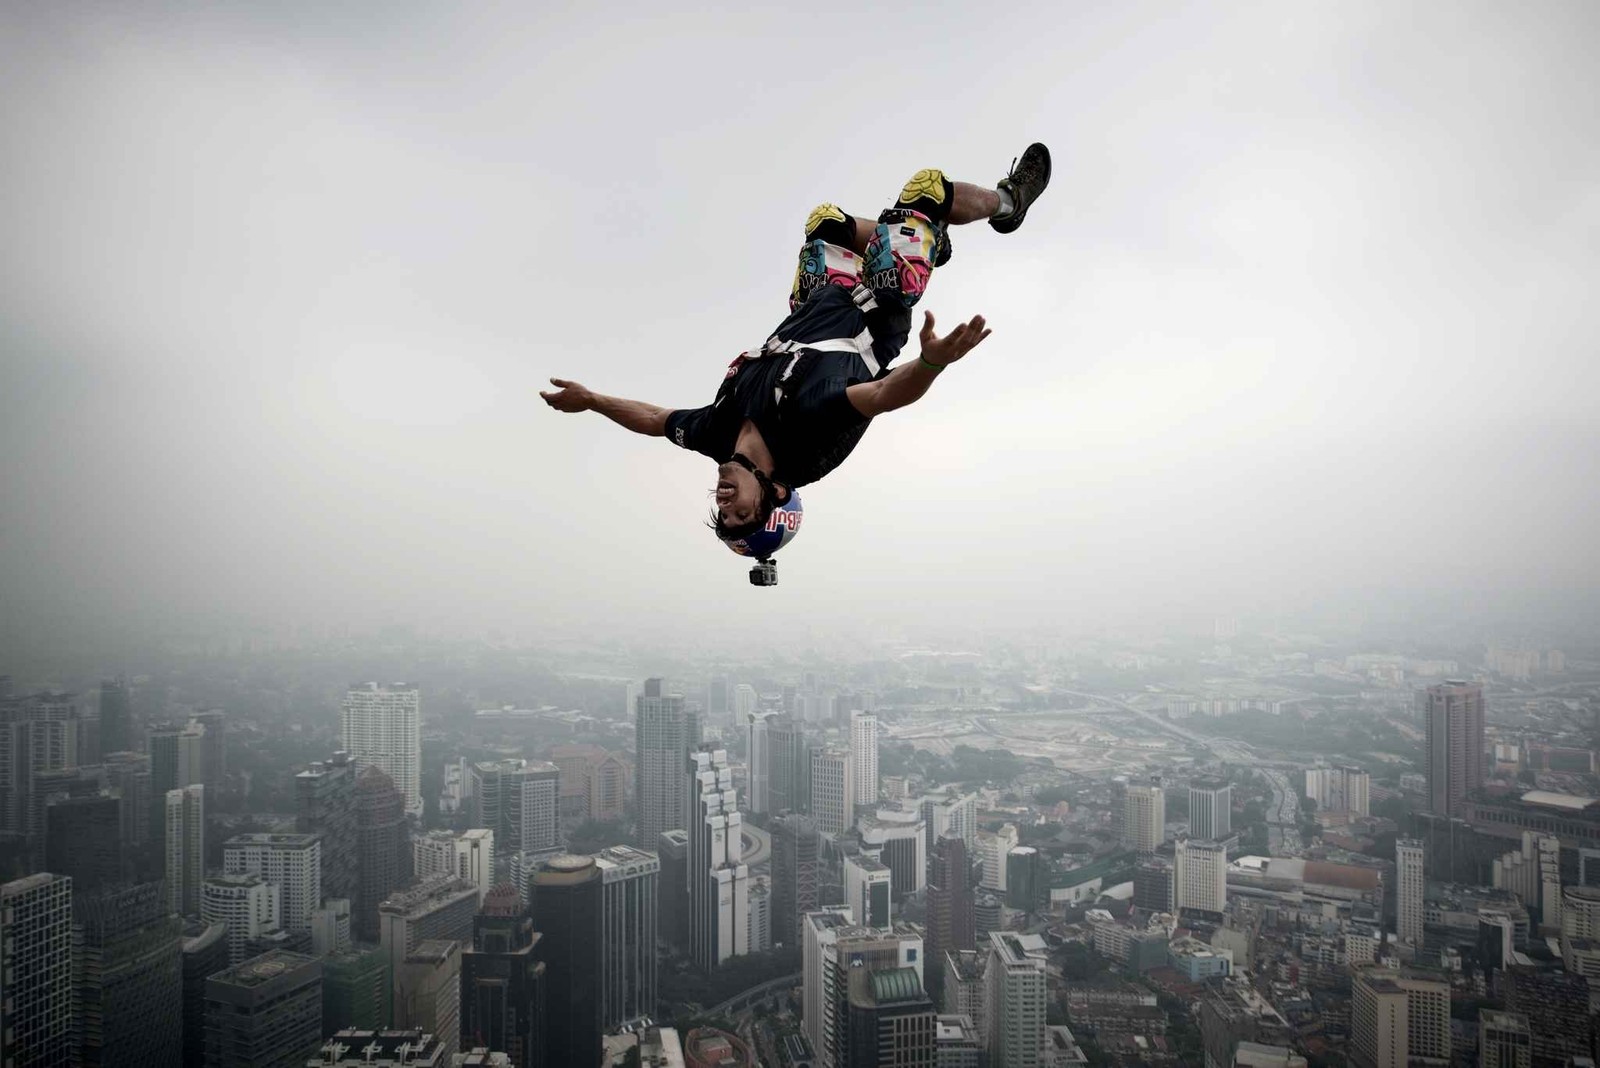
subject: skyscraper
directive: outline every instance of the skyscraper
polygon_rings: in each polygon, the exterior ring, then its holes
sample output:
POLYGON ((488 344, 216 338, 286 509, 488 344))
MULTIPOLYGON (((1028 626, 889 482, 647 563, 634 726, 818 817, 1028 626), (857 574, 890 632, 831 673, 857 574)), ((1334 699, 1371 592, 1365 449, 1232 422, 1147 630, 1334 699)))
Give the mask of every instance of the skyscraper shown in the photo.
POLYGON ((690 753, 700 743, 700 724, 696 714, 686 709, 682 695, 664 693, 661 678, 646 679, 644 693, 637 698, 636 719, 636 803, 638 815, 638 842, 645 849, 653 848, 662 832, 682 828, 688 813, 690 780, 685 772, 690 753))
POLYGON ((198 916, 200 899, 200 885, 204 875, 205 837, 205 802, 203 785, 194 784, 167 791, 165 796, 164 841, 165 867, 170 909, 181 916, 198 916))
POLYGON ((380 942, 387 956, 391 975, 398 976, 405 961, 423 942, 439 940, 470 944, 478 905, 477 889, 473 884, 449 876, 439 876, 397 893, 384 902, 379 909, 381 928, 380 942))
POLYGON ((1425 757, 1429 810, 1440 815, 1454 816, 1462 814, 1462 803, 1470 793, 1482 787, 1484 774, 1484 700, 1481 684, 1453 680, 1429 687, 1418 694, 1418 707, 1427 724, 1425 757))
POLYGON ((811 811, 810 791, 811 749, 802 724, 789 714, 781 713, 766 716, 766 727, 769 752, 768 812, 777 813, 786 812, 807 813, 811 811))
POLYGON ((658 926, 662 940, 680 950, 686 949, 689 933, 688 862, 689 850, 688 833, 681 829, 673 829, 662 833, 658 839, 657 850, 661 865, 661 877, 659 891, 658 926))
POLYGON ((865 855, 851 855, 844 858, 843 873, 846 905, 850 910, 853 922, 860 926, 875 927, 887 927, 892 923, 891 902, 891 870, 878 859, 865 855))
POLYGON ((174 1065, 182 1057, 182 935, 180 922, 168 912, 165 893, 159 883, 147 883, 99 892, 73 895, 72 953, 73 957, 72 1029, 76 1063, 110 1068, 117 1066, 174 1065))
POLYGON ((1175 846, 1173 882, 1174 906, 1180 910, 1187 909, 1216 914, 1222 914, 1226 908, 1226 876, 1228 861, 1225 848, 1220 842, 1180 837, 1175 846))
POLYGON ((656 854, 625 845, 604 848, 594 859, 601 873, 601 936, 598 949, 601 957, 600 991, 602 1027, 608 1031, 630 1020, 656 1014, 658 885, 662 866, 656 854))
POLYGON ((1004 892, 1006 888, 1006 859, 1011 849, 1020 844, 1019 832, 1014 824, 1006 823, 996 832, 978 832, 978 847, 983 873, 980 885, 987 889, 1004 892))
POLYGON ((463 952, 461 970, 461 1031, 469 1047, 484 1047, 508 1054, 513 1068, 532 1068, 543 1043, 544 995, 544 968, 538 957, 538 933, 514 886, 500 883, 486 895, 475 920, 472 945, 463 952))
POLYGON ((989 957, 985 968, 987 1045, 990 1065, 994 1068, 1041 1068, 1046 1017, 1046 962, 1042 939, 1036 945, 1011 932, 996 932, 989 936, 989 957))
POLYGON ((376 765, 387 774, 401 794, 405 812, 420 814, 422 810, 420 787, 420 695, 417 687, 401 684, 391 687, 368 683, 351 687, 344 697, 341 708, 342 746, 358 763, 376 765))
POLYGON ((1448 1064, 1451 1053, 1450 982, 1419 972, 1397 971, 1379 966, 1366 966, 1354 969, 1350 1007, 1351 1016, 1349 1061, 1353 1065, 1374 1068, 1403 1068, 1411 1064, 1448 1064))
POLYGON ((921 1068, 934 1064, 935 1038, 935 1007, 913 968, 873 970, 858 967, 849 974, 845 1040, 841 1045, 844 1056, 837 1061, 838 1068, 921 1068))
POLYGON ((266 1065, 302 1065, 315 1056, 321 1044, 322 964, 315 958, 281 950, 272 950, 206 978, 205 983, 205 1068, 254 1068, 266 1065))
POLYGON ((150 759, 147 754, 134 752, 107 753, 103 765, 107 785, 120 800, 121 835, 124 852, 141 850, 151 838, 150 822, 152 798, 150 759))
POLYGON ((205 980, 230 966, 225 923, 206 924, 196 921, 184 925, 181 947, 182 1068, 203 1068, 205 1061, 205 980))
POLYGON ((747 760, 749 795, 747 802, 749 811, 754 814, 764 814, 771 811, 771 752, 766 716, 752 713, 747 718, 747 760))
POLYGON ((224 871, 229 874, 254 874, 279 888, 279 922, 285 930, 296 932, 310 931, 312 915, 321 904, 322 843, 319 836, 312 834, 264 833, 248 833, 234 836, 224 843, 224 871))
MULTIPOLYGON (((970 863, 964 840, 957 835, 944 835, 938 840, 931 863, 931 871, 927 891, 927 919, 926 930, 927 954, 936 965, 947 953, 974 949, 976 935, 970 863)), ((926 985, 931 993, 938 993, 943 983, 943 969, 935 966, 928 970, 926 985)))
POLYGON ((938 838, 951 833, 962 838, 970 852, 977 846, 977 795, 972 792, 965 792, 954 787, 947 787, 944 791, 927 795, 919 801, 918 807, 924 826, 924 853, 932 857, 938 838))
POLYGON ((122 802, 117 796, 102 796, 69 798, 48 803, 46 809, 45 869, 70 876, 77 894, 90 893, 119 881, 124 872, 122 802))
POLYGON ((34 843, 41 843, 45 828, 44 799, 35 788, 36 778, 44 773, 79 766, 79 756, 88 728, 79 715, 74 697, 64 694, 40 694, 27 697, 0 699, 0 772, 0 830, 22 835, 34 843))
POLYGON ((422 940, 405 957, 395 974, 393 1011, 395 1029, 416 1030, 438 1037, 443 1057, 452 1057, 459 1050, 462 958, 462 942, 448 938, 422 940))
POLYGON ((360 837, 357 814, 357 766, 345 751, 333 753, 329 761, 315 763, 295 776, 297 814, 296 831, 303 834, 319 834, 322 838, 322 892, 326 897, 356 899, 358 894, 360 837))
POLYGON ((1483 1007, 1479 1012, 1479 1068, 1531 1068, 1532 1062, 1530 1027, 1527 1018, 1521 1015, 1483 1007))
POLYGON ((421 880, 440 875, 448 875, 471 882, 478 887, 480 903, 494 884, 494 832, 484 827, 459 833, 437 829, 412 839, 414 877, 421 880))
POLYGON ((848 750, 830 747, 811 751, 811 789, 812 809, 820 832, 826 835, 841 835, 854 823, 854 791, 852 777, 854 762, 848 750))
POLYGON ((476 826, 493 830, 498 848, 507 855, 520 852, 553 853, 560 848, 560 768, 552 762, 508 759, 474 764, 470 770, 474 822, 476 826))
POLYGON ((1305 795, 1315 801, 1318 811, 1341 812, 1364 816, 1369 814, 1370 775, 1359 767, 1341 765, 1339 766, 1307 769, 1305 795))
POLYGON ((392 1020, 392 983, 386 958, 380 946, 364 946, 335 952, 323 958, 323 1032, 324 1036, 345 1028, 383 1029, 389 1027, 392 1020))
POLYGON ((1129 848, 1141 853, 1153 853, 1165 840, 1165 800, 1163 788, 1157 779, 1147 783, 1129 784, 1125 791, 1123 829, 1125 842, 1129 848))
POLYGON ((892 871, 892 893, 896 902, 921 890, 925 884, 927 870, 926 823, 913 812, 880 808, 875 815, 864 814, 857 816, 855 826, 861 838, 862 850, 883 862, 892 871))
POLYGON ((733 718, 733 700, 731 683, 728 675, 719 673, 711 676, 708 683, 707 711, 711 721, 718 724, 741 722, 733 718))
POLYGON ((815 822, 804 816, 792 814, 776 818, 771 825, 772 849, 772 886, 771 897, 773 940, 786 946, 794 945, 799 934, 801 919, 806 913, 816 910, 819 902, 818 861, 819 842, 815 822))
POLYGON ((878 748, 878 720, 875 714, 863 712, 850 712, 850 749, 853 762, 852 773, 854 805, 869 806, 876 804, 879 789, 878 748))
POLYGON ((742 861, 742 815, 738 810, 731 768, 724 750, 696 750, 686 762, 692 818, 687 829, 689 844, 688 873, 690 957, 699 968, 710 970, 729 958, 748 953, 748 868, 742 861))
POLYGON ((1397 934, 1400 941, 1420 947, 1423 943, 1423 920, 1425 885, 1424 844, 1421 840, 1401 838, 1396 843, 1397 895, 1397 913, 1396 920, 1397 934))
POLYGON ((1221 841, 1231 836, 1231 784, 1218 780, 1198 780, 1190 784, 1189 793, 1190 832, 1194 838, 1221 841))
POLYGON ((408 828, 401 795, 386 772, 374 765, 362 766, 356 780, 357 864, 357 891, 352 906, 352 929, 357 941, 377 942, 380 936, 379 905, 402 885, 409 874, 408 828))
POLYGON ((202 883, 199 915, 204 924, 226 924, 227 964, 241 964, 248 956, 247 947, 251 940, 280 929, 280 888, 267 882, 259 874, 232 874, 208 878, 202 883))
POLYGON ((850 976, 859 970, 868 972, 910 968, 920 983, 924 971, 923 940, 916 926, 900 923, 889 929, 868 928, 852 924, 845 910, 827 909, 806 915, 802 929, 803 1024, 822 1065, 843 1065, 847 1054, 850 976))
POLYGON ((126 678, 101 681, 99 708, 99 728, 100 750, 103 755, 129 750, 133 745, 131 717, 131 692, 126 678))
POLYGON ((0 986, 5 987, 0 1013, 0 1065, 67 1065, 72 1047, 72 890, 70 877, 48 873, 38 873, 0 886, 0 986))
POLYGON ((599 1064, 601 1054, 601 1028, 600 955, 594 951, 601 938, 602 873, 591 856, 558 855, 534 876, 532 887, 532 912, 535 929, 540 932, 540 955, 546 969, 546 1041, 543 1065, 599 1064))
POLYGON ((200 759, 200 781, 207 786, 209 796, 215 801, 224 787, 227 773, 226 746, 226 713, 220 709, 209 709, 190 716, 189 729, 199 728, 202 732, 199 743, 200 759))

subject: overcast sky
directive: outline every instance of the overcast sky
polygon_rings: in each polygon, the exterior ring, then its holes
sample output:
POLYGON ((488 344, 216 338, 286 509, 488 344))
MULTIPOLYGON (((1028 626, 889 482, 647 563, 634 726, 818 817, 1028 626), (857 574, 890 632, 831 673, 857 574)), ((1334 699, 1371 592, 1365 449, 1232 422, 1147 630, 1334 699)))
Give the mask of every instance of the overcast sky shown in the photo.
POLYGON ((294 620, 431 624, 741 628, 777 642, 788 620, 826 629, 912 618, 996 622, 1315 599, 1349 586, 1587 586, 1600 572, 1600 371, 1600 5, 1580 3, 897 5, 782 5, 695 15, 657 4, 0 4, 0 636, 40 620, 210 613, 294 620), (965 227, 925 301, 946 326, 981 311, 995 335, 913 407, 878 420, 848 463, 806 493, 806 529, 779 558, 782 586, 759 591, 703 526, 712 463, 590 416, 556 415, 535 394, 551 374, 676 408, 708 403, 726 362, 782 318, 803 216, 822 199, 870 215, 920 166, 990 185, 1033 139, 1054 149, 1055 183, 1015 236, 965 227))

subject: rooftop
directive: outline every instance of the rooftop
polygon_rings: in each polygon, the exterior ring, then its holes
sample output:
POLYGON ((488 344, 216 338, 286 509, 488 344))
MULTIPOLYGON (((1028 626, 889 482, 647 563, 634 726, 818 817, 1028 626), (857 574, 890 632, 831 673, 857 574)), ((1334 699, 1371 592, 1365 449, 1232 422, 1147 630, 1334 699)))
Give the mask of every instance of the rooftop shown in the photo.
POLYGON ((284 950, 274 949, 209 977, 209 982, 217 982, 239 987, 253 987, 279 978, 306 966, 316 964, 317 958, 284 950))
POLYGON ((898 969, 874 971, 869 976, 871 989, 874 1000, 880 1004, 917 1000, 925 997, 920 980, 914 968, 899 968, 898 969))
POLYGON ((1583 811, 1600 804, 1600 800, 1573 795, 1541 790, 1534 790, 1521 794, 1521 800, 1526 803, 1578 812, 1583 811))

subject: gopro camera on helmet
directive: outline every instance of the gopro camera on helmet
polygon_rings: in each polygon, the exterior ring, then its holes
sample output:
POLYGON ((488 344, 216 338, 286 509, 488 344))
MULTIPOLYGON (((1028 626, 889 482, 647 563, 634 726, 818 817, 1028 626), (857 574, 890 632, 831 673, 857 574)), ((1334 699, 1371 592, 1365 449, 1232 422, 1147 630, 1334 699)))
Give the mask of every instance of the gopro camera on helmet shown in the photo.
POLYGON ((775 586, 778 582, 776 563, 769 558, 762 558, 750 569, 749 578, 752 585, 759 586, 775 586))

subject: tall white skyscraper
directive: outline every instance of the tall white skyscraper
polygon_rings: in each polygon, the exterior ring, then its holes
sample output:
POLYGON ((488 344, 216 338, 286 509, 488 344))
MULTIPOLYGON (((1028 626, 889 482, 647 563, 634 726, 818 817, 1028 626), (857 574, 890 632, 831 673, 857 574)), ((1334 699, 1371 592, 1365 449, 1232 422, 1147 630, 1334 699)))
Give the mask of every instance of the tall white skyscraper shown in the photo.
POLYGON ((1141 853, 1154 852, 1165 840, 1165 798, 1163 789, 1158 782, 1127 785, 1125 794, 1123 827, 1124 839, 1130 848, 1141 853))
POLYGON ((1423 942, 1423 928, 1425 881, 1425 849, 1423 841, 1403 838, 1396 841, 1397 891, 1397 934, 1400 940, 1420 947, 1423 942))
POLYGON ((869 806, 876 803, 879 791, 878 745, 878 720, 875 714, 863 712, 851 712, 850 717, 850 746, 853 763, 854 805, 869 806))
POLYGON ((248 941, 280 929, 279 888, 254 874, 235 874, 208 878, 202 883, 200 917, 207 924, 221 922, 227 925, 228 960, 230 965, 237 964, 246 959, 248 941))
POLYGON ((1205 911, 1209 913, 1224 913, 1226 906, 1226 873, 1228 865, 1226 850, 1222 844, 1214 841, 1180 838, 1175 844, 1173 892, 1176 907, 1205 911))
POLYGON ((1347 812, 1352 815, 1368 816, 1370 776, 1367 772, 1356 766, 1307 768, 1305 795, 1315 801, 1319 812, 1347 812))
POLYGON ((992 932, 989 936, 989 958, 985 969, 987 1045, 990 1065, 994 1068, 1042 1068, 1047 1004, 1046 977, 1046 955, 1042 939, 1005 932, 992 932))
POLYGON ((420 815, 423 805, 420 789, 420 696, 417 688, 409 685, 381 686, 375 682, 352 687, 345 695, 341 709, 341 728, 344 747, 358 763, 375 765, 388 774, 401 794, 407 813, 420 815))
POLYGON ((200 886, 204 876, 204 841, 205 819, 204 786, 197 783, 168 791, 165 796, 165 867, 169 904, 173 912, 183 916, 198 916, 200 907, 200 886))
POLYGON ((840 835, 854 823, 853 759, 849 751, 835 748, 812 750, 811 775, 811 797, 813 813, 820 833, 840 835))
POLYGON ((771 783, 771 745, 766 716, 749 713, 745 718, 747 725, 747 763, 749 791, 747 802, 749 811, 754 814, 764 814, 770 811, 771 783))
POLYGON ((985 888, 1002 891, 1007 889, 1007 858, 1011 850, 1020 844, 1019 832, 1014 824, 1006 823, 996 832, 977 832, 977 851, 983 866, 981 885, 985 888))
POLYGON ((690 778, 684 773, 689 755, 700 743, 699 716, 686 708, 683 695, 666 693, 662 678, 646 679, 644 691, 636 700, 636 800, 639 847, 655 851, 661 832, 682 828, 688 816, 690 778))
POLYGON ((447 875, 471 882, 478 887, 480 904, 494 883, 494 832, 486 828, 476 828, 457 834, 449 831, 437 830, 413 838, 413 875, 419 882, 438 875, 447 875))
POLYGON ((72 880, 69 876, 39 873, 0 886, 0 985, 4 985, 4 1003, 0 1012, 0 1065, 66 1065, 72 1057, 72 880))
POLYGON ((977 847, 977 795, 951 787, 939 794, 929 794, 919 801, 919 811, 924 823, 925 842, 924 847, 926 855, 933 856, 939 838, 950 835, 962 838, 968 850, 975 852, 977 847))
POLYGON ((757 692, 751 685, 744 683, 738 683, 734 689, 732 698, 735 716, 740 720, 755 711, 759 700, 757 692))
POLYGON ((560 769, 552 762, 507 759, 476 763, 469 771, 473 820, 480 827, 494 832, 496 847, 508 855, 524 852, 556 852, 560 846, 560 769))
POLYGON ((656 853, 625 845, 607 847, 594 857, 602 877, 600 956, 601 1024, 608 1031, 632 1019, 657 1013, 657 929, 661 864, 656 853))
POLYGON ((803 1027, 817 1054, 819 1066, 848 1065, 846 1040, 849 977, 854 970, 878 971, 912 968, 920 985, 924 981, 923 938, 918 927, 902 923, 890 928, 871 928, 853 924, 845 907, 832 907, 806 914, 801 925, 803 1006, 803 1027))
POLYGON ((725 750, 700 750, 690 754, 687 768, 693 816, 689 828, 689 854, 688 861, 691 959, 702 969, 714 968, 730 957, 748 954, 748 869, 742 860, 742 815, 738 810, 731 770, 725 750))
POLYGON ((1190 831, 1193 838, 1218 841, 1228 838, 1231 834, 1231 785, 1225 782, 1213 780, 1200 780, 1190 784, 1189 793, 1190 831))
POLYGON ((280 924, 288 931, 309 931, 313 914, 321 904, 321 837, 314 834, 251 833, 233 836, 224 845, 224 871, 228 874, 255 874, 280 889, 280 924))
POLYGON ((892 922, 891 892, 892 888, 891 872, 887 865, 875 858, 863 855, 846 857, 844 863, 844 879, 846 903, 856 924, 871 927, 888 927, 892 922))

